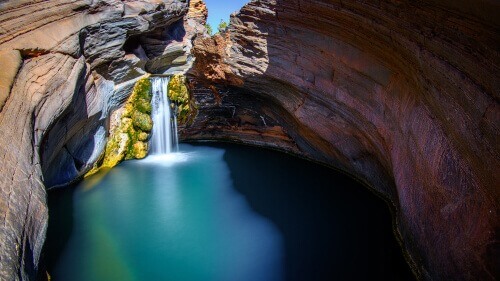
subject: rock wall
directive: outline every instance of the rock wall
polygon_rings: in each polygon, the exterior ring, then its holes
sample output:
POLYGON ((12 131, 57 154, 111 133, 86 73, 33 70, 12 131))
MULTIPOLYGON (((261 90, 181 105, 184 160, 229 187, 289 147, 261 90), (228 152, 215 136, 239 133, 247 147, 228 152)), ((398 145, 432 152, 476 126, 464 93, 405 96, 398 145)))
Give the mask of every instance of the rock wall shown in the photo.
POLYGON ((395 226, 408 259, 419 279, 432 280, 493 280, 500 275, 498 267, 498 240, 500 200, 499 93, 500 84, 499 75, 500 18, 493 15, 500 7, 496 1, 389 1, 260 0, 251 2, 232 18, 228 31, 212 38, 198 37, 194 44, 195 66, 190 72, 200 109, 199 117, 192 126, 182 130, 184 139, 232 140, 266 146, 276 146, 276 136, 264 133, 272 126, 280 129, 287 141, 277 147, 327 164, 351 174, 388 199, 395 211, 395 226), (262 118, 274 117, 271 125, 258 121, 262 118))
POLYGON ((254 0, 233 17, 226 33, 210 38, 202 36, 206 10, 202 0, 63 0, 45 1, 20 0, 0 2, 0 158, 2 162, 0 182, 0 280, 32 280, 36 276, 47 223, 46 187, 64 184, 84 174, 100 157, 107 137, 109 113, 125 101, 136 81, 146 74, 170 74, 184 72, 194 63, 190 73, 192 93, 199 105, 197 118, 182 129, 183 139, 198 140, 213 139, 242 142, 277 148, 328 164, 351 174, 388 199, 395 213, 395 222, 401 242, 418 277, 431 280, 492 280, 498 275, 498 214, 500 202, 499 91, 499 3, 487 0, 471 1, 311 0, 254 0))
POLYGON ((148 72, 159 73, 180 71, 188 67, 192 58, 188 56, 192 37, 200 25, 196 19, 182 18, 187 14, 190 2, 183 0, 104 0, 94 1, 84 0, 66 1, 62 0, 46 1, 17 0, 0 2, 0 158, 2 164, 0 182, 0 280, 33 280, 38 275, 44 277, 46 272, 39 271, 39 261, 47 224, 46 187, 64 184, 81 176, 98 160, 103 151, 108 131, 108 117, 111 111, 124 103, 136 81, 148 72), (163 60, 163 70, 155 67, 159 60, 163 60))

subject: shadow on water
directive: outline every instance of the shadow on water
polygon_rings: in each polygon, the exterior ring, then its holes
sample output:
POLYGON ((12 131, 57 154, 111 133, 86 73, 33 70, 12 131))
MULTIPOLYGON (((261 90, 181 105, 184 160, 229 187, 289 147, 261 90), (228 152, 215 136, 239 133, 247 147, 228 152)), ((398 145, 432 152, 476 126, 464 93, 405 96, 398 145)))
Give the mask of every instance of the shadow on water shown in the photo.
MULTIPOLYGON (((326 167, 278 152, 239 145, 221 144, 209 146, 225 149, 224 159, 230 171, 234 189, 243 195, 254 210, 262 216, 268 219, 280 230, 284 244, 283 263, 285 280, 415 280, 392 233, 391 216, 387 207, 383 201, 352 179, 326 167)), ((49 225, 44 255, 48 272, 55 272, 56 262, 60 259, 75 226, 73 214, 75 210, 74 201, 75 187, 71 187, 49 191, 49 225)))
MULTIPOLYGON (((42 260, 43 266, 49 273, 52 272, 67 245, 70 238, 73 232, 74 226, 74 196, 75 190, 80 183, 79 181, 75 182, 75 183, 62 187, 51 189, 47 191, 47 195, 49 214, 49 222, 47 230, 46 239, 42 253, 42 260)), ((93 181, 97 182, 103 179, 110 170, 108 169, 101 169, 100 173, 85 180, 91 182, 88 186, 93 186, 92 180, 93 181)), ((40 280, 44 280, 45 276, 38 279, 40 280)), ((44 272, 40 272, 43 276, 44 272)))
POLYGON ((383 201, 351 178, 326 167, 282 153, 249 147, 223 144, 222 148, 227 149, 224 158, 230 169, 233 180, 234 188, 245 196, 254 210, 271 220, 282 232, 285 245, 285 280, 415 280, 403 257, 401 250, 392 232, 391 214, 383 201))
POLYGON ((67 187, 53 189, 48 191, 49 221, 49 226, 47 230, 47 238, 44 246, 43 259, 49 272, 54 268, 58 259, 61 255, 72 233, 73 227, 73 195, 76 187, 72 185, 67 187))

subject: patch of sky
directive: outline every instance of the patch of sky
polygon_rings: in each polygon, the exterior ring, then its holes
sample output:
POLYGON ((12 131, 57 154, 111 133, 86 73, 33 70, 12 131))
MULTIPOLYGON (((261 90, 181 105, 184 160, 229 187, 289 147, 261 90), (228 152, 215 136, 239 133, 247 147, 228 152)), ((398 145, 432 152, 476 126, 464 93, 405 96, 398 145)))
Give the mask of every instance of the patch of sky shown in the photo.
POLYGON ((229 24, 229 19, 231 14, 238 11, 246 4, 251 0, 204 0, 207 6, 208 10, 208 18, 207 22, 211 27, 214 32, 217 32, 218 25, 223 21, 229 24))

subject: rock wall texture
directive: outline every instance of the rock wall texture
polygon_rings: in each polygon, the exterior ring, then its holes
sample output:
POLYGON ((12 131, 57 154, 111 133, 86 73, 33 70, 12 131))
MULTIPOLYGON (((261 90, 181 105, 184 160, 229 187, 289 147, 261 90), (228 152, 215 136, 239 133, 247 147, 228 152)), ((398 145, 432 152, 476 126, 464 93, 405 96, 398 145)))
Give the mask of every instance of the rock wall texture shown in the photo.
POLYGON ((45 272, 39 270, 39 261, 47 224, 46 187, 63 184, 83 175, 99 158, 103 151, 108 131, 108 117, 111 111, 124 103, 136 81, 147 72, 153 73, 176 72, 189 66, 190 39, 200 27, 199 19, 182 18, 187 14, 190 2, 183 0, 57 0, 49 1, 17 0, 0 2, 0 159, 2 164, 0 182, 0 280, 34 280, 37 275, 44 276, 45 272), (162 61, 163 70, 157 67, 157 61, 162 61))
POLYGON ((428 280, 493 280, 500 275, 498 266, 499 254, 498 249, 500 193, 500 125, 499 88, 500 5, 495 1, 404 1, 268 0, 251 1, 233 18, 227 32, 213 37, 198 37, 194 44, 195 66, 190 72, 195 96, 200 107, 199 116, 192 125, 183 129, 183 139, 231 140, 266 146, 274 146, 327 164, 352 174, 389 200, 395 212, 395 225, 408 258, 418 278, 428 280), (276 146, 276 136, 286 141, 276 146), (268 134, 275 127, 280 133, 268 134))
POLYGON ((136 81, 146 74, 173 74, 190 70, 191 88, 199 106, 197 118, 181 130, 186 140, 227 140, 269 146, 325 163, 351 174, 388 199, 395 213, 395 226, 417 277, 428 280, 494 280, 498 275, 498 244, 500 192, 499 101, 499 60, 500 32, 499 3, 489 0, 468 1, 436 0, 408 1, 376 0, 254 0, 233 17, 227 32, 213 37, 203 36, 206 10, 202 0, 34 0, 0 1, 0 160, 0 280, 33 280, 40 271, 38 267, 47 223, 46 188, 66 183, 84 174, 101 157, 107 135, 109 112, 123 104, 136 81))

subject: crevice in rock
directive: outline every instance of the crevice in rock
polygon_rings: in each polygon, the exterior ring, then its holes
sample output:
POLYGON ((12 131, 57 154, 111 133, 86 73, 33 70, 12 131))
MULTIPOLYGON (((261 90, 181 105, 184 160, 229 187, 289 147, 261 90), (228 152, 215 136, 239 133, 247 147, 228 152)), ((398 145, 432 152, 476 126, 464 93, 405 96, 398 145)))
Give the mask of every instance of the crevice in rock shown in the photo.
POLYGON ((71 151, 70 151, 66 145, 64 145, 63 148, 72 158, 74 163, 75 168, 79 171, 85 165, 86 164, 79 159, 80 158, 75 157, 71 151))
POLYGON ((141 35, 133 35, 129 37, 128 37, 124 44, 123 45, 123 50, 128 54, 134 54, 139 57, 140 57, 139 49, 142 48, 140 40, 141 39, 141 35))

